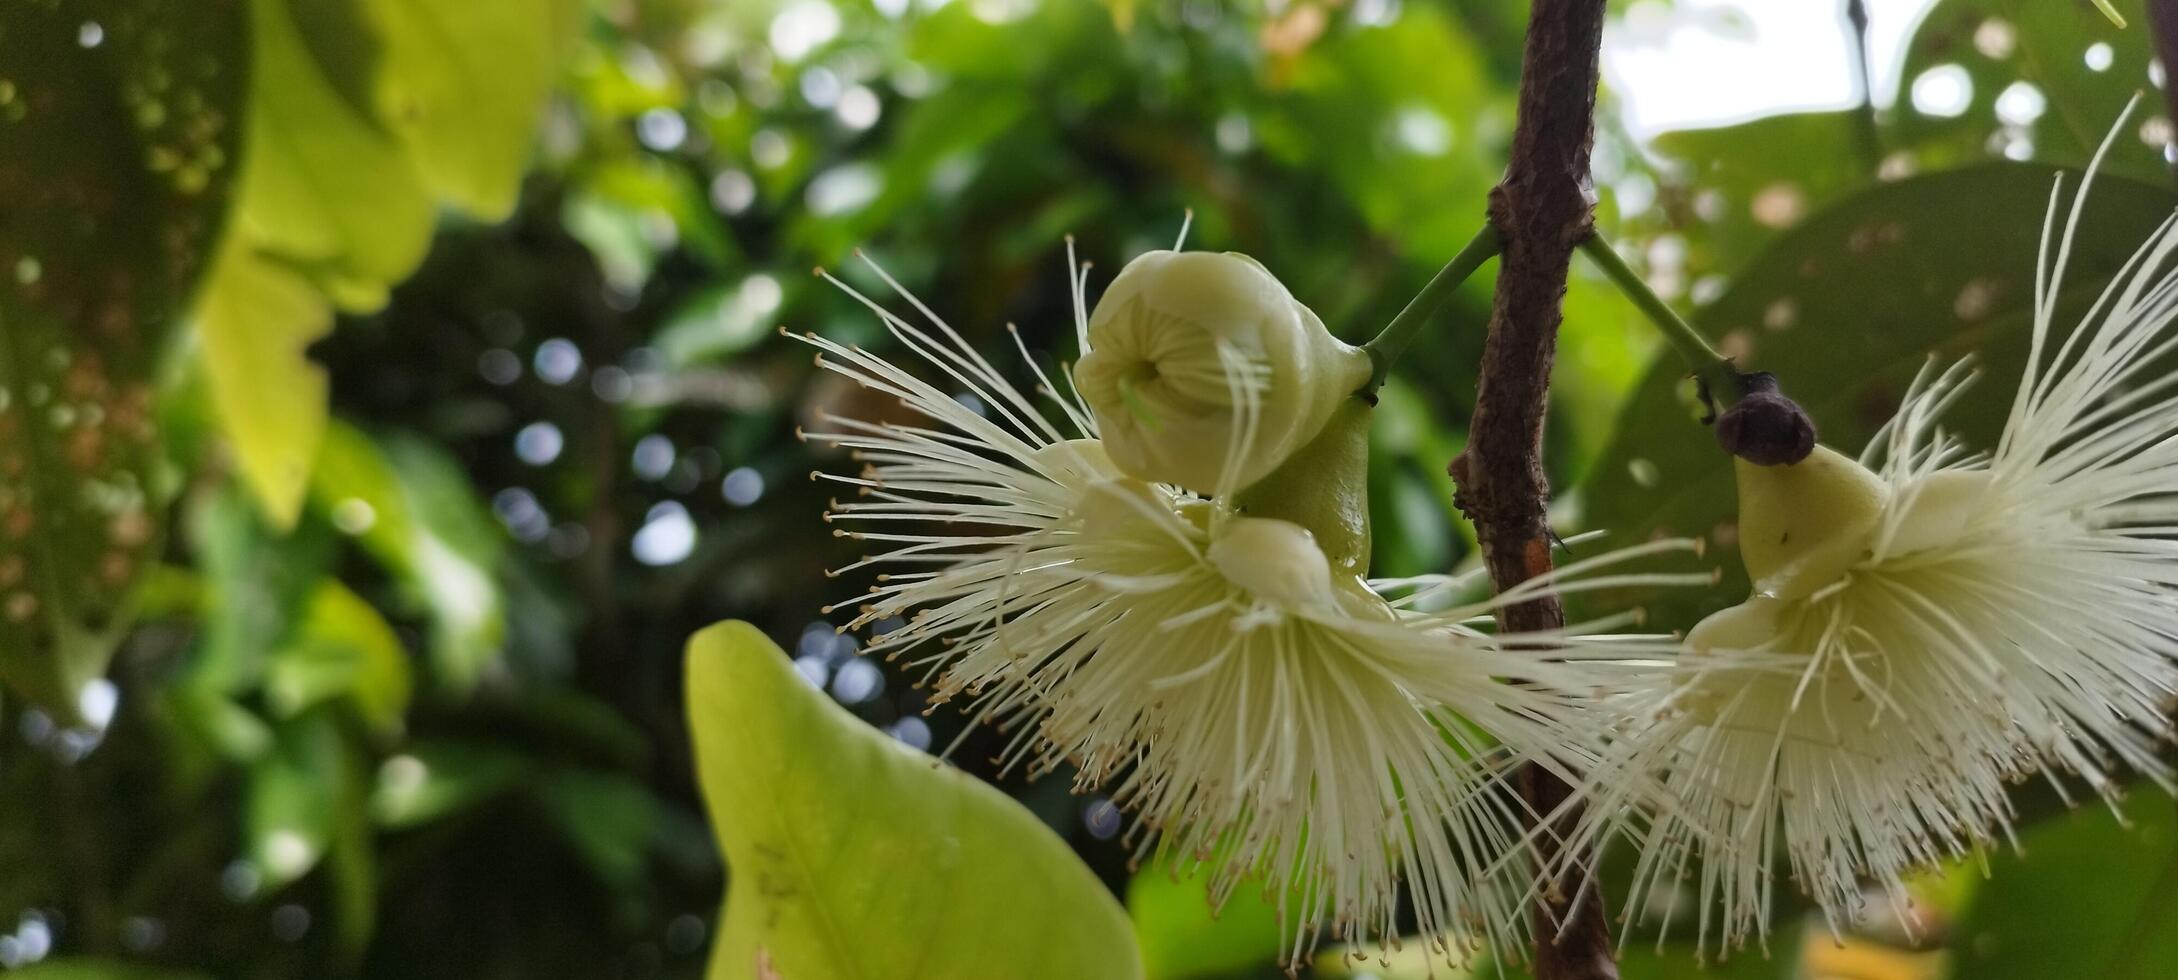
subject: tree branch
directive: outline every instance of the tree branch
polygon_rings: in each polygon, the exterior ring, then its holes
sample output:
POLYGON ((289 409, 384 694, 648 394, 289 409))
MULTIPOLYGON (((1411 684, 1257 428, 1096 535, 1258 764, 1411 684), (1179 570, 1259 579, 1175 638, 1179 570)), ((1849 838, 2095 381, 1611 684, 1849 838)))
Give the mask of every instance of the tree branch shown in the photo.
MULTIPOLYGON (((1557 331, 1572 253, 1592 229, 1589 170, 1605 0, 1534 0, 1526 39, 1516 127, 1506 176, 1490 197, 1490 216, 1504 247, 1468 448, 1451 466, 1460 487, 1459 504, 1475 525, 1488 571, 1498 591, 1552 570, 1551 541, 1546 515, 1548 489, 1541 463, 1541 440, 1557 331)), ((1573 869, 1552 884, 1535 910, 1536 980, 1616 980, 1618 974, 1602 899, 1573 869)), ((1566 622, 1563 607, 1554 595, 1502 609, 1498 621, 1507 632, 1560 628, 1566 622)), ((1522 774, 1521 789, 1535 814, 1554 814, 1571 793, 1567 785, 1532 765, 1522 774)), ((1543 835, 1544 860, 1556 865, 1548 834, 1543 835)))

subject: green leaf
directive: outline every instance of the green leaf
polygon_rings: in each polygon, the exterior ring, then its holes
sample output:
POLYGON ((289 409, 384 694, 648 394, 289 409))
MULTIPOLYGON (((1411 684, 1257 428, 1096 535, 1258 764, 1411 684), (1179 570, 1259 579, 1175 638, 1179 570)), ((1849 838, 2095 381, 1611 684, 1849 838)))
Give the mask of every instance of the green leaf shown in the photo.
POLYGON ((731 872, 730 892, 710 963, 713 980, 754 976, 932 978, 1038 977, 1051 980, 1142 976, 1142 969, 1123 909, 1053 832, 1001 792, 890 739, 851 716, 796 674, 781 651, 748 623, 728 622, 701 631, 689 642, 686 700, 704 797, 731 872))
MULTIPOLYGON (((1990 164, 1878 186, 1844 201, 1790 232, 1746 266, 1723 296, 1695 314, 1694 323, 1749 370, 1771 370, 1814 418, 1824 443, 1856 453, 1884 420, 1933 351, 1948 361, 1975 355, 1983 375, 1946 418, 1946 427, 1980 449, 1992 448, 2024 360, 2039 236, 2053 176, 2038 165, 1990 164)), ((1591 473, 1585 493, 1589 524, 1634 542, 1658 534, 1705 536, 1728 553, 1736 544, 1736 496, 1729 459, 1698 422, 1681 361, 1668 353, 1653 366, 1624 409, 1614 441, 1591 473)), ((2170 191, 2104 176, 2089 200, 2075 246, 2058 324, 2066 324, 2178 202, 2170 191)), ((1745 594, 1747 581, 1736 559, 1725 557, 1725 582, 1717 588, 1642 596, 1657 627, 1681 627, 1745 594)))
POLYGON ((2178 808, 2158 790, 2145 786, 2121 808, 2130 826, 2121 825, 2109 809, 2095 804, 2022 835, 2018 852, 2003 852, 1990 859, 1990 880, 1981 885, 1957 936, 1958 976, 1986 980, 2025 980, 2054 977, 2092 977, 2101 980, 2161 980, 2178 968, 2178 808))
POLYGON ((1786 113, 1728 126, 1663 134, 1654 143, 1655 152, 1684 166, 1685 177, 1704 204, 1695 206, 1701 220, 1699 232, 1684 237, 1689 247, 1687 267, 1721 273, 1733 273, 1779 233, 1874 180, 1876 166, 1860 148, 1862 122, 1857 111, 1786 113))
POLYGON ((92 957, 74 957, 49 960, 28 965, 9 971, 10 980, 207 980, 205 975, 92 957))
POLYGON ((251 769, 247 813, 249 858, 267 892, 297 880, 317 866, 331 842, 340 816, 342 781, 347 778, 348 761, 337 730, 324 715, 314 715, 281 729, 274 751, 251 769))
POLYGON ((241 477, 268 518, 283 527, 292 526, 300 512, 317 448, 327 425, 327 382, 324 370, 307 358, 306 349, 331 329, 332 311, 329 301, 300 272, 257 250, 246 235, 234 234, 227 240, 195 313, 207 385, 222 426, 233 447, 241 477))
POLYGON ((2146 181, 2168 183, 2163 142, 2150 143, 2139 136, 2142 120, 2166 114, 2160 96, 2151 85, 2150 63, 2155 60, 2152 30, 2145 24, 2121 30, 2084 3, 2043 0, 1944 0, 1925 16, 1907 51, 1896 128, 1901 138, 1921 143, 1946 142, 1957 159, 1974 159, 1996 153, 2009 133, 2025 137, 2034 159, 2082 166, 2113 125, 2129 99, 2144 91, 2143 108, 2120 135, 2108 166, 2112 172, 2146 181), (1972 90, 1967 111, 1949 119, 1911 112, 1911 87, 1926 71, 1963 68, 1972 90), (1998 100, 2018 82, 2038 93, 2047 108, 2027 124, 2007 123, 1998 113, 1998 100), (2099 44, 2110 60, 2090 65, 2087 53, 2099 44))
POLYGON ((409 0, 250 0, 256 82, 249 93, 247 163, 237 214, 196 318, 212 397, 248 485, 276 526, 291 527, 299 512, 327 418, 325 376, 306 356, 307 347, 331 329, 332 307, 363 313, 384 305, 389 287, 413 272, 429 245, 439 200, 495 221, 511 211, 535 123, 572 27, 573 3, 484 0, 456 5, 409 0))
POLYGON ((626 893, 641 885, 646 855, 658 818, 658 802, 645 785, 621 775, 563 766, 545 773, 531 789, 546 815, 558 825, 564 838, 604 885, 616 893, 626 893))
POLYGON ((188 520, 191 543, 208 592, 197 648, 184 680, 190 686, 232 696, 254 691, 264 677, 272 656, 296 636, 312 596, 329 572, 333 541, 322 525, 307 525, 286 538, 276 535, 239 491, 225 490, 199 500, 188 520))
POLYGON ((1416 255, 1450 257, 1473 235, 1482 218, 1483 201, 1503 168, 1491 131, 1510 129, 1509 114, 1493 106, 1486 66, 1472 38, 1441 8, 1416 4, 1394 23, 1370 29, 1337 32, 1320 40, 1297 57, 1271 108, 1256 119, 1265 149, 1289 164, 1322 169, 1371 228, 1416 255))
POLYGON ((412 827, 442 819, 513 789, 531 775, 536 765, 529 757, 511 749, 492 744, 457 741, 436 741, 413 744, 405 753, 391 757, 381 767, 368 805, 373 818, 381 825, 394 829, 412 827))
POLYGON ((1168 863, 1160 862, 1137 873, 1128 883, 1126 903, 1142 954, 1146 976, 1152 980, 1179 980, 1220 976, 1251 967, 1274 965, 1286 946, 1276 904, 1264 898, 1260 890, 1242 887, 1218 910, 1211 907, 1207 875, 1176 876, 1168 863))
POLYGON ((315 50, 297 22, 298 5, 282 0, 251 0, 257 69, 251 93, 249 155, 239 209, 240 231, 254 247, 308 272, 344 308, 363 312, 383 305, 387 285, 407 275, 424 256, 433 222, 433 201, 416 166, 399 139, 367 111, 345 98, 321 58, 321 52, 355 46, 389 57, 383 42, 364 34, 323 40, 315 50))
POLYGON ((153 418, 152 370, 215 242, 230 194, 243 86, 245 25, 233 5, 207 6, 185 0, 88 0, 65 4, 10 4, 0 49, 0 316, 0 679, 64 718, 74 718, 76 692, 103 669, 128 618, 127 591, 160 545, 166 493, 154 476, 160 445, 153 418), (82 43, 87 22, 101 31, 96 44, 82 43))
POLYGON ((742 351, 771 335, 774 324, 770 318, 782 301, 779 279, 760 273, 729 286, 721 284, 703 288, 682 302, 656 331, 651 345, 674 367, 687 367, 712 362, 742 351))
POLYGON ((337 933, 348 952, 360 951, 367 943, 374 924, 377 901, 376 862, 360 764, 332 714, 315 712, 282 724, 274 750, 250 768, 246 828, 249 865, 257 872, 260 894, 274 893, 325 863, 330 875, 337 933))
POLYGON ((378 30, 384 53, 374 88, 376 114, 403 138, 426 183, 443 200, 485 220, 498 220, 511 213, 531 151, 532 137, 582 8, 575 0, 473 0, 451 4, 438 0, 363 0, 365 18, 378 30))
POLYGON ((398 581, 410 601, 427 612, 432 625, 431 652, 438 677, 457 692, 471 689, 484 667, 499 655, 506 634, 505 601, 496 578, 505 552, 503 534, 476 502, 466 474, 442 450, 410 437, 387 436, 380 444, 358 429, 336 423, 329 430, 311 484, 316 503, 334 525, 346 529, 398 581))
POLYGON ((413 684, 407 654, 392 627, 374 607, 339 582, 327 579, 318 585, 307 603, 296 639, 274 655, 267 677, 266 694, 276 714, 289 718, 333 698, 345 697, 352 701, 361 717, 377 731, 391 735, 400 731, 413 684))
POLYGON ((197 313, 207 381, 246 483, 276 526, 291 527, 300 511, 327 413, 325 373, 304 352, 331 328, 331 298, 349 309, 368 310, 383 303, 387 284, 406 275, 423 256, 432 223, 431 201, 399 142, 342 95, 316 59, 295 22, 293 6, 281 0, 251 0, 256 85, 251 90, 247 168, 234 225, 197 313))

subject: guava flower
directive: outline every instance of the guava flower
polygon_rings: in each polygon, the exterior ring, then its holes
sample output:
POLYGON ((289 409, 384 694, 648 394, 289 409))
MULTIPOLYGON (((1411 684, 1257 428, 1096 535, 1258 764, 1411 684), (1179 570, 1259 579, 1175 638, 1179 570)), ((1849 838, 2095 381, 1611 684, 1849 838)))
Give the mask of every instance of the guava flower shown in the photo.
POLYGON ((2104 291, 2081 324, 2067 332, 2054 323, 2066 263, 2093 167, 2065 216, 2062 178, 2053 194, 2038 267, 2030 357, 1995 451, 1977 455, 1937 426, 1942 410, 1971 375, 1963 366, 1922 372, 1897 415, 1857 462, 1823 448, 1796 466, 1739 465, 1740 541, 1755 595, 1699 624, 1685 640, 1683 684, 1634 704, 1648 726, 1615 748, 1616 764, 1598 772, 1592 816, 1601 825, 1626 819, 1620 801, 1656 810, 1639 837, 1643 888, 1671 887, 1698 853, 1703 940, 1718 909, 1725 943, 1761 930, 1769 912, 1772 858, 1782 849, 1796 881, 1823 907, 1835 930, 1869 884, 1904 899, 1903 876, 2009 833, 2008 783, 2037 774, 2077 777, 2106 796, 2118 793, 2116 770, 2128 768, 2171 787, 2157 748, 2169 737, 2178 668, 2178 379, 2156 365, 2178 347, 2177 227, 2167 221, 2104 291), (1629 770, 1662 771, 1661 798, 1645 802, 1629 770))
MULTIPOLYGON (((1470 936, 1511 950, 1525 927, 1524 811, 1506 776, 1524 759, 1565 775, 1595 760, 1602 732, 1589 708, 1599 686, 1583 660, 1612 641, 1550 634, 1492 638, 1464 625, 1492 604, 1422 614, 1402 606, 1460 584, 1436 578, 1400 582, 1401 605, 1384 600, 1289 509, 1294 521, 1128 474, 1100 433, 1113 417, 1066 395, 1023 349, 1036 391, 1026 395, 911 296, 927 323, 913 324, 856 293, 945 386, 856 348, 811 336, 822 366, 902 401, 920 422, 832 419, 833 431, 807 436, 851 449, 866 466, 858 475, 833 477, 858 492, 827 516, 874 552, 850 567, 886 569, 857 604, 856 626, 906 617, 867 649, 904 658, 934 686, 934 700, 969 698, 978 717, 1014 732, 1003 762, 1039 773, 1072 765, 1078 791, 1101 786, 1138 819, 1130 836, 1142 857, 1159 850, 1208 875, 1214 901, 1257 886, 1279 903, 1297 962, 1320 937, 1397 939, 1402 881, 1422 934, 1470 936), (1530 652, 1542 645, 1569 645, 1558 663, 1530 652)), ((1579 583, 1533 582, 1495 600, 1522 602, 1548 589, 1608 588, 1657 576, 1609 573, 1617 563, 1682 545, 1667 542, 1567 566, 1579 583)), ((1315 441, 1366 439, 1367 407, 1347 397, 1315 441)), ((1086 272, 1072 276, 1077 328, 1093 339, 1084 296, 1086 272)), ((1235 431, 1256 428, 1244 409, 1235 431)))
POLYGON ((1314 437, 1342 401, 1348 400, 1371 375, 1368 355, 1335 339, 1317 317, 1255 260, 1237 253, 1154 251, 1133 259, 1112 282, 1085 325, 1084 354, 1074 373, 1084 402, 1102 419, 1107 450, 1122 471, 1137 478, 1173 484, 1206 494, 1224 494, 1254 484, 1314 437))

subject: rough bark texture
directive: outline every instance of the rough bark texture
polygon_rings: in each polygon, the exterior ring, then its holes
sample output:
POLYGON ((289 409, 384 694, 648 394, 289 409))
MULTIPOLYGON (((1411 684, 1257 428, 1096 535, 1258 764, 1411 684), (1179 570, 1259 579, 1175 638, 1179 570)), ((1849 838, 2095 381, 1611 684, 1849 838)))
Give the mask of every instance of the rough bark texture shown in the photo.
MULTIPOLYGON (((1551 538, 1545 513, 1548 491, 1541 464, 1541 438, 1568 269, 1576 245, 1591 232, 1590 155, 1605 0, 1534 0, 1526 40, 1516 128, 1506 178, 1491 194, 1490 218, 1505 242, 1468 449, 1451 467, 1460 487, 1460 505, 1475 525, 1489 572, 1499 591, 1552 569, 1551 538)), ((1614 980, 1618 976, 1607 917, 1598 892, 1571 875, 1560 880, 1534 911, 1537 942, 1535 976, 1540 980, 1614 980)), ((1506 608, 1498 616, 1507 631, 1560 628, 1565 610, 1554 597, 1506 608)), ((1569 796, 1569 789, 1548 773, 1532 767, 1522 774, 1521 789, 1536 813, 1550 814, 1569 796)))

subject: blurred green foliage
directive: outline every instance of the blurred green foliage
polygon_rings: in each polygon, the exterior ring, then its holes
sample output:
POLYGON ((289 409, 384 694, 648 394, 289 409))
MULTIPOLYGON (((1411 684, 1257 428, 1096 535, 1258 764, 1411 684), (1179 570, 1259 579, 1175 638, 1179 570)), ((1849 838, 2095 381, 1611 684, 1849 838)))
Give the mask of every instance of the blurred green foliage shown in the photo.
MULTIPOLYGON (((786 645, 795 670, 863 721, 996 784, 1059 835, 1128 906, 1152 977, 1276 976, 1276 933, 1256 903, 1207 916, 1198 883, 1132 871, 1111 802, 995 771, 1002 736, 926 706, 913 674, 859 658, 819 610, 854 593, 822 572, 855 557, 822 523, 807 471, 846 464, 792 438, 819 414, 885 411, 770 337, 780 323, 883 349, 867 311, 807 274, 819 265, 878 295, 858 247, 990 351, 1011 320, 1038 358, 1074 357, 1064 236, 1106 276, 1139 250, 1169 246, 1191 208, 1190 245, 1254 254, 1350 341, 1386 322, 1475 228, 1510 139, 1523 4, 1372 2, 684 0, 204 0, 200 3, 0 0, 0 657, 0 964, 33 977, 696 977, 704 974, 725 872, 704 825, 681 693, 682 643, 704 623, 742 617, 786 645)), ((2017 352, 2024 281, 2052 165, 2079 166, 2132 91, 2159 79, 2140 25, 2121 33, 2080 2, 1941 0, 1911 43, 1896 107, 1789 114, 1638 143, 1617 127, 1607 90, 1596 158, 1601 227, 1728 349, 1789 375, 1836 441, 1854 444, 1929 350, 1980 350, 1993 370, 1974 404, 1997 404, 2017 352), (1955 115, 1916 112, 1910 89, 1930 72, 1964 74, 1971 97, 1955 115)), ((2038 820, 1987 887, 1958 872, 1935 878, 1920 933, 1856 922, 1844 947, 1902 978, 1955 952, 1959 976, 1997 976, 2002 963, 2099 963, 2154 976, 2174 955, 2168 799, 2142 792, 2133 832, 2084 816, 2038 820)), ((1688 400, 1631 307, 1577 262, 1560 347, 1548 462, 1564 527, 1702 533, 1727 546, 1731 500, 1688 400)), ((1442 467, 1462 447, 1491 282, 1470 282, 1383 390, 1370 475, 1380 574, 1456 568, 1472 549, 1442 467)), ((2083 235, 2081 289, 2169 210, 2168 121, 2154 104, 2124 133, 2083 235)), ((1768 957, 1735 956, 1716 976, 1837 975, 1798 952, 1837 948, 1780 907, 1768 957)), ((1628 977, 1690 976, 1690 952, 1632 942, 1628 977)), ((904 891, 946 875, 874 860, 856 871, 904 891)), ((720 724, 754 724, 808 694, 752 706, 728 688, 720 724)), ((1685 626, 1699 607, 1648 598, 1656 625, 1685 626)), ((780 786, 840 778, 815 751, 780 786)), ((1331 953, 1323 976, 1403 967, 1331 953)), ((713 784, 714 807, 764 807, 765 797, 713 784)), ((809 744, 869 739, 824 723, 809 744)))

